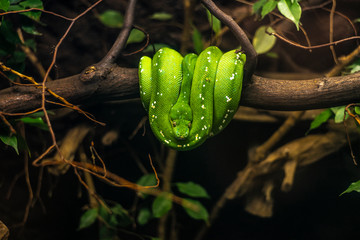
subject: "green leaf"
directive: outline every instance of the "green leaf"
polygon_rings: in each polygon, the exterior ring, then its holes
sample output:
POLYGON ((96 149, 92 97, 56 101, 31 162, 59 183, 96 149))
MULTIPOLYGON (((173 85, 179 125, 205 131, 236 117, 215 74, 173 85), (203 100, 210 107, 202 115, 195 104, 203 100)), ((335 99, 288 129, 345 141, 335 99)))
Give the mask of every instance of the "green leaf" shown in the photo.
POLYGON ((123 26, 123 22, 124 20, 123 15, 118 11, 112 10, 108 10, 101 14, 100 13, 99 19, 105 26, 113 28, 120 28, 123 26))
POLYGON ((165 12, 156 12, 158 13, 154 13, 151 17, 151 19, 153 19, 161 21, 165 21, 169 20, 173 18, 173 15, 165 12))
POLYGON ((6 12, 8 9, 10 5, 10 4, 9 0, 0 0, 0 10, 2 10, 6 12))
POLYGON ((335 118, 334 119, 335 123, 339 123, 343 122, 344 118, 344 114, 345 115, 345 119, 347 119, 348 115, 349 114, 345 113, 345 106, 340 106, 336 107, 332 107, 331 110, 335 114, 335 118))
POLYGON ((302 9, 301 11, 301 6, 299 5, 298 0, 280 0, 277 5, 280 12, 283 15, 290 20, 294 22, 297 28, 298 31, 299 29, 299 23, 301 15, 302 9))
POLYGON ((19 5, 25 8, 41 8, 41 9, 43 8, 43 4, 42 0, 25 0, 27 1, 23 1, 19 3, 19 5))
POLYGON ((169 45, 161 43, 154 43, 156 44, 149 45, 142 51, 145 53, 154 53, 158 51, 160 49, 164 47, 173 48, 169 46, 169 45))
POLYGON ((194 219, 203 220, 207 222, 209 217, 208 211, 206 209, 199 201, 191 199, 187 199, 185 200, 193 204, 198 207, 198 210, 196 211, 188 207, 185 206, 189 204, 184 203, 183 206, 185 210, 190 217, 194 219))
POLYGON ((360 107, 359 106, 355 106, 355 108, 354 109, 356 114, 359 115, 360 115, 360 107))
POLYGON ((27 47, 31 48, 35 53, 37 49, 36 48, 36 43, 34 39, 27 39, 24 43, 27 47))
POLYGON ((261 17, 263 18, 269 13, 274 10, 277 5, 277 2, 273 0, 271 0, 267 2, 265 3, 267 4, 263 5, 261 13, 261 17))
POLYGON ((125 227, 131 224, 132 222, 132 221, 127 210, 123 208, 120 204, 117 203, 114 207, 111 208, 112 213, 110 219, 109 223, 110 225, 115 227, 118 226, 125 227))
POLYGON ((340 196, 346 193, 349 193, 353 191, 360 192, 360 179, 359 181, 351 183, 349 187, 343 192, 340 195, 340 196))
POLYGON ((41 32, 37 31, 36 27, 33 25, 25 25, 21 26, 22 29, 23 30, 27 33, 37 36, 41 36, 42 34, 41 32))
POLYGON ((267 0, 261 0, 257 1, 256 3, 254 3, 252 8, 253 12, 253 13, 258 14, 260 13, 260 9, 266 4, 267 0))
POLYGON ((150 209, 145 207, 145 208, 140 209, 139 214, 138 212, 137 222, 141 225, 145 225, 152 217, 152 215, 150 209))
POLYGON ((49 130, 48 126, 43 120, 41 117, 34 118, 30 117, 24 117, 20 119, 20 121, 24 122, 24 123, 41 129, 47 131, 49 130))
POLYGON ((169 193, 165 193, 165 192, 156 197, 152 205, 152 209, 153 215, 154 217, 159 218, 166 214, 172 207, 172 202, 170 198, 168 197, 169 193))
MULTIPOLYGON (((43 9, 43 4, 41 0, 27 0, 22 2, 21 3, 20 1, 19 6, 23 7, 23 9, 28 8, 36 8, 43 9)), ((41 13, 40 11, 33 11, 29 12, 21 13, 21 14, 26 16, 36 21, 37 21, 40 19, 41 13)))
POLYGON ((16 135, 10 135, 12 136, 0 134, 0 139, 3 143, 12 147, 13 147, 17 154, 19 155, 18 145, 18 141, 16 135))
POLYGON ((315 117, 315 118, 311 123, 309 130, 305 133, 307 134, 312 130, 317 128, 321 126, 322 124, 326 122, 333 116, 334 116, 333 111, 332 113, 331 109, 327 109, 325 110, 315 117))
POLYGON ((129 37, 127 41, 127 44, 133 43, 137 43, 142 42, 145 38, 145 34, 141 31, 137 29, 132 29, 132 31, 130 33, 129 37))
POLYGON ((209 10, 207 9, 206 9, 208 20, 211 25, 212 28, 215 33, 219 33, 221 29, 221 21, 211 14, 209 10))
POLYGON ((272 35, 269 35, 267 32, 271 33, 275 31, 270 27, 266 26, 260 26, 256 31, 253 40, 253 45, 255 49, 258 54, 263 54, 271 50, 275 44, 276 42, 276 37, 272 35))
POLYGON ((267 52, 265 55, 270 58, 278 59, 279 57, 277 53, 275 52, 267 52))
POLYGON ((157 181, 154 173, 150 173, 152 174, 147 174, 142 176, 137 182, 138 185, 143 186, 153 186, 157 184, 157 181))
MULTIPOLYGON (((2 38, 13 45, 20 43, 20 40, 11 23, 11 22, 4 20, 1 22, 0 29, 0 34, 2 38)), ((1 45, 0 47, 2 47, 1 45)))
POLYGON ((88 210, 81 216, 79 225, 78 230, 80 230, 86 228, 90 226, 94 223, 97 218, 98 214, 98 210, 97 208, 93 208, 88 210))
POLYGON ((193 31, 192 38, 195 52, 198 54, 199 54, 203 51, 204 47, 202 39, 202 36, 200 32, 195 26, 193 29, 193 31))
POLYGON ((182 193, 192 197, 206 198, 210 198, 206 190, 200 185, 193 182, 188 182, 186 183, 176 183, 176 185, 179 191, 182 193))

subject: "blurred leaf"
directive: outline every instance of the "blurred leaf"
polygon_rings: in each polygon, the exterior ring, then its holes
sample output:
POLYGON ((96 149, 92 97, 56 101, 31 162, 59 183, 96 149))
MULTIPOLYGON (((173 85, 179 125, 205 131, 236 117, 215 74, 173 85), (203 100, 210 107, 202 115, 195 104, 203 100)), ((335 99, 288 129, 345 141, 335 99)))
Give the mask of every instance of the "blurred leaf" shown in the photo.
POLYGON ((140 225, 145 225, 152 217, 152 215, 150 209, 145 207, 146 208, 141 208, 138 214, 137 221, 140 225))
POLYGON ((116 229, 108 227, 105 224, 101 226, 99 230, 99 238, 97 239, 104 240, 117 240, 117 233, 116 229))
POLYGON ((78 230, 80 230, 86 228, 90 226, 94 223, 97 218, 98 214, 98 210, 97 208, 93 208, 88 210, 81 216, 79 225, 78 230))
POLYGON ((157 184, 157 181, 154 173, 150 173, 152 174, 147 174, 142 176, 137 182, 138 185, 143 186, 153 186, 157 184))
POLYGON ((16 135, 11 135, 11 136, 4 134, 5 135, 1 134, 0 135, 0 139, 3 143, 12 147, 13 147, 17 154, 19 155, 18 145, 18 141, 16 135))
POLYGON ((151 17, 151 19, 153 19, 161 21, 165 21, 169 20, 173 18, 173 15, 165 12, 156 12, 158 13, 154 13, 151 17))
MULTIPOLYGON (((23 7, 23 9, 30 8, 36 8, 43 9, 43 4, 41 0, 27 0, 19 3, 19 6, 23 7)), ((37 21, 40 19, 41 13, 40 11, 33 11, 29 12, 21 13, 21 14, 26 16, 32 19, 37 21)))
POLYGON ((345 119, 347 119, 348 115, 349 114, 345 113, 345 106, 340 106, 336 107, 332 107, 331 110, 335 115, 334 121, 336 122, 334 123, 339 123, 343 122, 344 118, 344 114, 345 115, 345 119))
POLYGON ((0 10, 2 10, 6 12, 8 9, 10 5, 10 4, 9 0, 0 0, 0 10))
POLYGON ((123 20, 124 22, 123 15, 118 11, 112 10, 108 10, 100 14, 99 18, 100 20, 105 26, 113 28, 121 28, 123 25, 123 20))
POLYGON ((43 4, 42 0, 25 0, 27 1, 23 1, 19 3, 19 5, 25 8, 41 8, 41 9, 43 8, 43 4))
POLYGON ((194 46, 194 49, 197 54, 199 54, 203 51, 204 47, 202 39, 202 36, 200 32, 196 27, 193 27, 193 31, 192 38, 194 46))
MULTIPOLYGON (((17 34, 16 33, 13 29, 12 23, 6 20, 4 20, 1 22, 0 29, 0 34, 2 38, 13 45, 14 45, 21 42, 20 41, 17 34)), ((0 47, 2 47, 1 45, 0 47)))
POLYGON ((263 5, 261 13, 261 17, 263 18, 269 13, 274 10, 277 5, 277 2, 273 0, 271 0, 267 2, 263 5))
POLYGON ((110 224, 115 227, 118 226, 125 227, 131 224, 132 222, 127 210, 123 208, 120 204, 117 203, 114 207, 111 208, 112 213, 114 213, 110 215, 114 218, 110 218, 110 220, 109 224, 110 224))
POLYGON ((153 215, 154 217, 159 218, 166 214, 172 207, 172 201, 169 199, 168 194, 168 193, 163 192, 165 193, 163 193, 156 197, 152 205, 152 209, 153 215))
POLYGON ((253 45, 255 49, 258 54, 263 54, 271 50, 275 44, 276 42, 276 37, 272 35, 269 35, 267 32, 271 33, 275 31, 270 27, 266 26, 260 26, 256 31, 253 40, 253 45))
POLYGON ((23 25, 21 28, 27 33, 37 36, 41 36, 42 34, 42 33, 37 31, 36 27, 33 25, 23 25))
POLYGON ((272 58, 277 59, 279 58, 278 54, 275 52, 267 52, 265 55, 268 57, 272 58))
POLYGON ((360 115, 360 107, 359 106, 355 106, 355 108, 354 109, 356 114, 359 115, 360 115))
POLYGON ((305 133, 307 134, 312 130, 317 128, 321 126, 322 124, 326 122, 333 116, 334 116, 333 111, 332 113, 331 109, 327 109, 325 110, 315 117, 315 118, 311 123, 309 130, 305 133))
POLYGON ((31 48, 35 53, 37 49, 36 48, 36 43, 34 39, 27 39, 24 44, 28 47, 31 48))
POLYGON ((299 5, 298 0, 280 0, 277 4, 280 13, 290 20, 294 22, 297 28, 298 31, 299 29, 299 23, 301 15, 302 9, 301 11, 301 6, 299 5))
POLYGON ((130 33, 129 37, 127 41, 127 44, 133 43, 137 43, 142 42, 145 38, 146 37, 145 34, 141 31, 137 29, 132 29, 132 31, 130 33))
POLYGON ((346 69, 347 69, 351 72, 349 73, 354 73, 360 71, 360 58, 357 58, 352 64, 346 67, 346 69))
POLYGON ((41 117, 34 118, 30 117, 22 117, 24 118, 20 118, 20 121, 34 127, 36 127, 46 131, 49 131, 49 127, 48 126, 43 120, 41 117))
POLYGON ((360 179, 359 181, 351 183, 349 187, 343 192, 340 195, 340 196, 346 193, 349 193, 353 191, 360 192, 360 179))
POLYGON ((201 185, 192 182, 188 182, 186 183, 176 183, 176 185, 179 191, 182 193, 192 197, 206 198, 210 198, 207 192, 201 185))
POLYGON ((215 33, 219 33, 221 29, 221 21, 211 14, 209 10, 207 8, 206 10, 209 23, 210 24, 212 28, 215 33))
POLYGON ((195 211, 185 206, 186 204, 183 205, 184 208, 187 213, 190 217, 194 219, 203 220, 206 222, 208 221, 209 215, 207 210, 206 209, 199 201, 191 199, 185 199, 189 202, 197 206, 198 207, 198 211, 195 211))
POLYGON ((164 47, 173 48, 169 46, 169 45, 161 43, 156 43, 154 44, 149 45, 142 51, 145 53, 154 53, 158 51, 160 49, 164 47))
POLYGON ((266 4, 267 0, 261 0, 257 1, 256 3, 254 3, 252 8, 253 12, 253 13, 258 14, 260 13, 260 9, 266 4))

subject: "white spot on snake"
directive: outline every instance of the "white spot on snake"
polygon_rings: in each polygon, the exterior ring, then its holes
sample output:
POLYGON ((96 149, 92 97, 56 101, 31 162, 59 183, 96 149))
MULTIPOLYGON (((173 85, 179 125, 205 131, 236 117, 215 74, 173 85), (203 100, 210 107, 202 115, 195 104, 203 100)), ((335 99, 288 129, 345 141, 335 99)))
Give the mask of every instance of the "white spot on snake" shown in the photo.
POLYGON ((204 125, 204 129, 207 129, 207 127, 208 126, 204 125))
POLYGON ((205 87, 205 84, 203 84, 203 87, 205 87))
POLYGON ((165 139, 164 141, 168 144, 169 144, 169 141, 165 139))
POLYGON ((224 117, 225 119, 230 115, 227 114, 226 113, 224 117))
POLYGON ((204 100, 204 97, 202 97, 202 100, 204 100))
POLYGON ((163 131, 161 129, 160 132, 158 133, 160 133, 163 138, 164 136, 163 131))
POLYGON ((208 71, 208 67, 206 65, 205 70, 206 73, 208 71))
POLYGON ((210 55, 211 53, 211 51, 206 52, 210 55))
POLYGON ((202 94, 200 92, 199 97, 200 98, 202 98, 202 94))
POLYGON ((162 73, 164 71, 161 69, 159 69, 159 72, 162 73))
POLYGON ((176 79, 176 76, 174 76, 174 79, 176 79))
POLYGON ((157 92, 156 94, 159 95, 161 93, 157 92))
POLYGON ((199 138, 199 134, 196 134, 195 139, 198 140, 199 138))
POLYGON ((202 116, 201 119, 202 121, 204 118, 204 116, 202 116))
POLYGON ((233 80, 235 77, 235 75, 234 72, 230 78, 230 80, 233 80))
MULTIPOLYGON (((143 72, 145 70, 143 69, 142 68, 140 72, 143 72)), ((140 65, 140 67, 141 67, 141 66, 140 65)))
POLYGON ((202 109, 206 109, 205 105, 204 104, 202 105, 201 106, 202 109))
POLYGON ((158 63, 155 63, 155 66, 158 66, 158 63))
POLYGON ((224 123, 225 123, 226 120, 225 119, 221 122, 224 123))
POLYGON ((219 127, 219 129, 220 131, 223 127, 221 124, 219 127))
POLYGON ((226 102, 229 102, 233 99, 227 96, 225 96, 226 98, 226 102))

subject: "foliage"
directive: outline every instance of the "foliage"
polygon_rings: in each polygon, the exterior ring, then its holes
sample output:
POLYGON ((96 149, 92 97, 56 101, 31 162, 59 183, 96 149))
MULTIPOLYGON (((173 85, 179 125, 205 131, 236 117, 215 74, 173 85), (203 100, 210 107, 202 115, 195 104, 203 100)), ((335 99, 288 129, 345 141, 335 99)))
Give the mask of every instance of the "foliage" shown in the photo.
POLYGON ((351 183, 349 187, 343 192, 340 195, 340 196, 346 193, 349 193, 354 191, 359 192, 360 192, 360 179, 359 181, 351 183))
POLYGON ((262 54, 266 53, 272 49, 276 42, 276 37, 268 34, 274 32, 273 28, 272 28, 269 26, 260 26, 256 31, 253 40, 253 45, 255 49, 258 54, 262 54))
POLYGON ((277 8, 283 16, 292 21, 296 26, 298 31, 299 29, 300 20, 301 14, 302 12, 301 7, 298 2, 300 1, 298 0, 258 0, 253 6, 253 12, 257 14, 260 14, 262 18, 263 18, 277 7, 277 8))

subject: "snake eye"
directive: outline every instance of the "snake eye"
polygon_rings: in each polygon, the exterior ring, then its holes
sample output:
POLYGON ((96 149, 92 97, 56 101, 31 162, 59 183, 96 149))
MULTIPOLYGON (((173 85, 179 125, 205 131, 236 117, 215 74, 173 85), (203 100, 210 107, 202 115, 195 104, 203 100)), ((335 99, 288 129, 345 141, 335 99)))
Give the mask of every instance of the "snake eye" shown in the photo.
POLYGON ((174 120, 172 123, 173 128, 174 127, 176 127, 176 122, 174 120))

